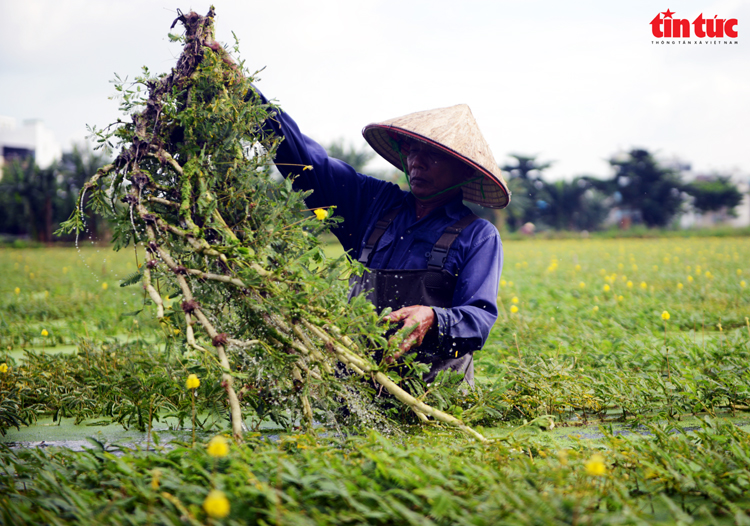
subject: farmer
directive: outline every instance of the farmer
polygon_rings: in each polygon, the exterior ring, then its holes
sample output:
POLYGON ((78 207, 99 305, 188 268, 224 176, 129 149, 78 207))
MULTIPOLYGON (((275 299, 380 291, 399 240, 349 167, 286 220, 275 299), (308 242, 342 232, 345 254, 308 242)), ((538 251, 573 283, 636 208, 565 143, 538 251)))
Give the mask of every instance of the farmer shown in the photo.
POLYGON ((295 175, 295 188, 314 191, 305 202, 312 208, 333 207, 345 220, 332 230, 346 250, 371 270, 359 278, 353 278, 352 295, 366 292, 378 311, 390 306, 389 322, 402 322, 404 327, 418 326, 401 343, 394 359, 413 349, 417 352, 417 359, 431 366, 424 379, 428 384, 443 370, 450 369, 462 373, 466 382, 473 386, 473 352, 482 348, 497 317, 497 295, 502 266, 502 243, 496 228, 490 223, 473 215, 462 199, 493 208, 503 208, 509 203, 510 193, 468 107, 460 106, 416 113, 365 127, 363 133, 368 143, 383 157, 406 175, 411 191, 405 191, 395 184, 360 174, 344 162, 330 157, 320 145, 301 133, 296 123, 288 114, 281 112, 269 121, 274 133, 284 138, 277 150, 275 162, 284 175, 295 175))

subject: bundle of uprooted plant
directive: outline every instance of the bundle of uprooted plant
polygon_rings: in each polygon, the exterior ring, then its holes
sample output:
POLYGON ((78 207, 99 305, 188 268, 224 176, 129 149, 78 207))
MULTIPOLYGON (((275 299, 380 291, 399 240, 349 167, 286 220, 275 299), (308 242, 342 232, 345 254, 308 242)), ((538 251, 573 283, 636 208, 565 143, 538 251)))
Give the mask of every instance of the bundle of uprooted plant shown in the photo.
MULTIPOLYGON (((424 422, 434 419, 456 426, 481 440, 485 439, 451 415, 423 402, 427 393, 417 379, 424 366, 411 362, 412 377, 401 378, 392 367, 374 362, 370 354, 376 347, 392 353, 396 344, 383 337, 385 326, 371 305, 361 297, 347 303, 347 274, 353 267, 347 259, 327 260, 315 236, 337 221, 334 210, 314 215, 305 210, 304 195, 293 190, 292 181, 275 178, 270 168, 280 139, 264 131, 264 121, 273 118, 276 107, 262 102, 250 85, 254 77, 213 38, 213 9, 204 17, 191 12, 176 19, 184 25, 183 50, 171 73, 153 77, 147 73, 129 86, 117 84, 122 96, 121 108, 129 117, 106 130, 94 130, 100 142, 120 152, 82 188, 79 204, 88 191, 90 206, 111 218, 117 250, 132 243, 146 246, 146 262, 122 285, 140 283, 166 332, 184 334, 186 353, 209 353, 221 369, 234 433, 239 439, 243 430, 242 408, 267 416, 281 413, 308 426, 331 415, 349 413, 366 422, 385 418, 372 401, 385 390, 393 397, 381 407, 396 409, 402 402, 424 422)), ((86 229, 82 206, 62 227, 68 231, 86 229)), ((430 396, 441 387, 431 385, 430 396)))

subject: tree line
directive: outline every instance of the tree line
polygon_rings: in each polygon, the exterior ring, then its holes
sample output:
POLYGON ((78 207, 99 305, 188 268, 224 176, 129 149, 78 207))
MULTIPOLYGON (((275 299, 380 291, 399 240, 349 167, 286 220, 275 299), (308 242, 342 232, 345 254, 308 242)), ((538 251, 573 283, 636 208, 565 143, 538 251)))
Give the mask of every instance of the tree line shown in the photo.
POLYGON ((555 230, 599 230, 613 209, 617 209, 623 225, 641 224, 651 227, 668 227, 681 212, 692 210, 701 213, 724 211, 728 216, 735 216, 735 209, 742 201, 743 195, 728 175, 715 174, 697 177, 687 183, 683 177, 690 166, 669 166, 659 162, 652 153, 645 149, 633 149, 626 153, 615 156, 608 160, 613 174, 607 179, 579 175, 571 180, 548 181, 542 176, 551 163, 539 163, 534 156, 512 155, 514 162, 500 168, 510 176, 508 182, 513 195, 512 204, 507 210, 506 221, 509 228, 514 231, 527 223, 555 230))
MULTIPOLYGON (((628 152, 611 158, 612 175, 607 179, 581 175, 570 180, 548 181, 544 176, 551 163, 539 162, 536 156, 512 154, 510 164, 501 165, 512 193, 512 205, 493 217, 479 210, 483 215, 502 223, 502 227, 515 231, 530 223, 537 229, 592 231, 601 229, 615 208, 624 225, 643 224, 649 227, 668 227, 680 213, 690 209, 702 213, 723 211, 731 217, 744 196, 728 175, 712 174, 688 182, 684 181, 686 166, 669 166, 659 162, 647 149, 633 149, 628 152)), ((33 159, 15 160, 4 167, 0 181, 0 235, 25 238, 45 243, 57 240, 52 234, 71 214, 82 185, 107 161, 106 156, 77 145, 52 167, 41 169, 33 163, 33 159)), ((346 161, 358 171, 363 171, 375 154, 368 149, 351 146, 340 140, 326 145, 330 156, 346 161)), ((88 236, 95 240, 108 236, 108 225, 94 214, 90 218, 88 236)), ((396 174, 377 173, 379 177, 390 178, 396 174)))
MULTIPOLYGON (((645 149, 632 149, 627 153, 612 157, 609 161, 614 173, 607 179, 590 176, 579 176, 569 180, 548 181, 543 174, 553 163, 539 162, 535 156, 512 154, 510 164, 501 165, 512 194, 511 205, 494 216, 477 208, 476 213, 499 222, 513 232, 529 222, 539 229, 590 231, 602 229, 613 209, 617 209, 625 224, 643 224, 649 227, 668 227, 681 212, 692 210, 701 213, 724 211, 728 216, 735 216, 734 209, 741 203, 743 195, 728 175, 716 174, 698 177, 688 183, 684 179, 688 166, 668 166, 658 161, 652 153, 645 149)), ((327 147, 330 156, 346 161, 361 173, 375 154, 368 150, 344 146, 343 141, 335 141, 327 147)), ((398 180, 401 174, 375 174, 381 177, 398 180)))
MULTIPOLYGON (((72 151, 64 153, 61 159, 49 167, 42 169, 35 164, 33 158, 15 159, 3 166, 0 181, 0 236, 14 238, 25 238, 44 243, 70 239, 53 236, 61 222, 69 218, 76 205, 77 196, 83 186, 107 160, 105 156, 92 151, 85 147, 75 146, 72 151)), ((107 227, 96 214, 89 212, 89 233, 94 240, 107 234, 107 227)))

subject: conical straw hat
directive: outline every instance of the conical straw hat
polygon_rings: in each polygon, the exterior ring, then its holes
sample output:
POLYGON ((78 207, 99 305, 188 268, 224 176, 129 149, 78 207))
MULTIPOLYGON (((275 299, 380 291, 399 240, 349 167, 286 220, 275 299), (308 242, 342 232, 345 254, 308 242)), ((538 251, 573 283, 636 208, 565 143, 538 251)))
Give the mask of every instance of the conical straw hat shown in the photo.
POLYGON ((510 192, 492 153, 481 133, 468 105, 462 104, 451 107, 418 112, 379 123, 367 125, 363 130, 363 135, 372 148, 380 155, 401 171, 404 165, 398 151, 403 140, 407 138, 421 141, 443 152, 451 155, 473 168, 476 172, 469 178, 484 177, 462 186, 464 199, 489 208, 504 208, 510 203, 510 192))

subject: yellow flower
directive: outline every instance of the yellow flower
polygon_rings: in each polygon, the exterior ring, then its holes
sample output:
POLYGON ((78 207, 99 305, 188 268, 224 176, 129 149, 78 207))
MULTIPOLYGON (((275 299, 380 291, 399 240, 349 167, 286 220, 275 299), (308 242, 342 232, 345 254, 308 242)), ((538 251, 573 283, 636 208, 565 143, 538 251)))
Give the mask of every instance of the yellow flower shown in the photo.
POLYGON ((45 329, 44 328, 41 332, 41 334, 43 337, 47 337, 49 334, 47 330, 45 329))
POLYGON ((515 314, 516 313, 519 311, 518 307, 516 305, 512 305, 510 309, 510 312, 515 314))
POLYGON ((666 310, 662 312, 661 317, 665 321, 670 319, 670 315, 668 311, 667 312, 666 310))
POLYGON ((683 285, 682 283, 678 283, 677 286, 678 289, 681 290, 683 289, 683 285))
POLYGON ((710 271, 706 271, 705 273, 705 277, 707 278, 711 278, 713 277, 710 271))
POLYGON ((515 304, 519 303, 519 300, 517 296, 514 296, 511 301, 515 304))
POLYGON ((606 284, 603 287, 603 291, 606 292, 608 292, 610 290, 610 286, 606 284))
POLYGON ((511 287, 513 286, 513 281, 508 281, 508 286, 511 287))
POLYGON ((643 290, 647 289, 647 285, 645 281, 642 281, 640 284, 640 288, 645 289, 643 290))
POLYGON ((585 470, 588 475, 595 476, 603 476, 606 472, 606 465, 604 462, 604 457, 598 453, 593 455, 585 464, 585 470))
POLYGON ((102 283, 101 287, 103 290, 107 290, 108 289, 108 285, 105 281, 104 283, 102 283))
POLYGON ((579 285, 580 288, 582 289, 586 287, 586 286, 585 282, 580 282, 579 285))
POLYGON ((62 268, 63 274, 66 274, 68 270, 67 266, 62 268))
POLYGON ((632 270, 635 271, 639 270, 638 269, 638 266, 635 264, 632 265, 632 270))
POLYGON ((220 519, 226 517, 230 511, 230 503, 224 493, 218 490, 211 490, 209 493, 203 503, 203 509, 209 517, 220 519))
POLYGON ((506 280, 502 279, 500 282, 500 286, 503 287, 505 287, 507 284, 506 280))
POLYGON ((746 286, 746 282, 743 280, 741 281, 740 282, 740 286, 743 288, 747 287, 746 286))
POLYGON ((9 370, 8 369, 7 363, 3 363, 1 364, 0 365, 0 373, 5 373, 9 370))
POLYGON ((318 208, 320 209, 315 209, 314 212, 315 215, 318 220, 322 221, 328 217, 328 211, 325 209, 318 208))
POLYGON ((618 296, 618 301, 623 301, 624 297, 621 295, 618 296))
POLYGON ((155 469, 152 473, 151 488, 155 491, 159 490, 160 482, 160 478, 162 473, 160 469, 155 469))
POLYGON ((17 286, 14 290, 15 294, 20 294, 21 289, 18 287, 17 286))
POLYGON ((742 273, 742 269, 737 269, 736 272, 739 277, 742 273))
POLYGON ((653 271, 658 271, 659 268, 658 265, 654 265, 653 267, 653 271))
POLYGON ((581 269, 581 265, 579 264, 578 264, 575 266, 575 270, 578 271, 582 270, 581 269))
POLYGON ((34 279, 35 275, 34 273, 30 273, 29 276, 30 279, 34 279))
POLYGON ((693 277, 689 275, 687 278, 687 280, 690 284, 691 283, 695 280, 694 279, 693 277))
POLYGON ((227 441, 222 435, 217 435, 210 440, 207 447, 207 451, 210 456, 215 457, 223 457, 227 455, 229 451, 229 446, 227 441))
POLYGON ((594 306, 592 310, 593 310, 594 314, 595 313, 599 311, 599 307, 598 306, 594 306))
POLYGON ((190 374, 187 379, 185 384, 187 389, 197 389, 200 385, 200 381, 196 374, 190 374))

